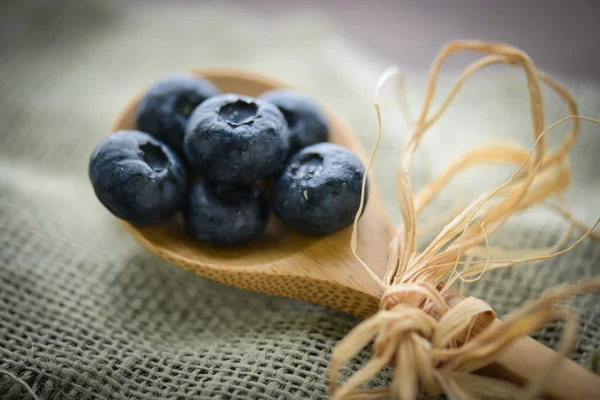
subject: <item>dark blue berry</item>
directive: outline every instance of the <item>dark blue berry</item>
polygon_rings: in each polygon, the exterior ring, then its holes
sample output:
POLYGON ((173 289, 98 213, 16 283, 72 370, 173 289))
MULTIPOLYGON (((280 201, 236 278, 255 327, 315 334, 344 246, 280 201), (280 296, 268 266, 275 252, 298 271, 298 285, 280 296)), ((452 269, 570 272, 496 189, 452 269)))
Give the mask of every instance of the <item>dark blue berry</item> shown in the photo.
POLYGON ((199 180, 192 187, 188 195, 188 199, 184 212, 185 221, 189 231, 199 240, 220 247, 231 247, 239 245, 259 237, 265 229, 268 218, 268 208, 266 199, 257 185, 211 184, 204 180, 199 180))
POLYGON ((224 183, 251 183, 260 178, 277 173, 282 168, 288 153, 289 145, 289 135, 284 117, 277 107, 269 103, 249 97, 231 94, 226 94, 213 97, 204 102, 195 110, 190 118, 186 131, 184 145, 188 163, 209 181, 224 183))
POLYGON ((358 210, 360 202, 362 181, 365 171, 361 162, 352 152, 340 146, 329 143, 321 143, 304 148, 290 158, 282 173, 277 177, 272 188, 271 201, 273 209, 277 216, 294 229, 306 235, 322 235, 336 231, 352 224, 358 210))
POLYGON ((186 187, 186 175, 181 161, 177 154, 164 144, 148 134, 137 131, 118 131, 103 139, 96 147, 91 157, 89 167, 89 177, 98 198, 105 207, 118 218, 134 223, 143 224, 154 224, 166 221, 178 211, 183 204, 186 187))
POLYGON ((183 137, 189 117, 196 107, 206 99, 219 93, 217 87, 208 80, 190 75, 170 75, 155 83, 143 96, 136 110, 136 129, 151 134, 171 147, 183 157, 183 137))
POLYGON ((322 142, 327 142, 329 137, 329 131, 327 119, 325 115, 316 102, 311 98, 305 95, 288 90, 279 89, 266 92, 259 97, 261 99, 277 106, 284 115, 290 131, 290 155, 307 146, 322 142))

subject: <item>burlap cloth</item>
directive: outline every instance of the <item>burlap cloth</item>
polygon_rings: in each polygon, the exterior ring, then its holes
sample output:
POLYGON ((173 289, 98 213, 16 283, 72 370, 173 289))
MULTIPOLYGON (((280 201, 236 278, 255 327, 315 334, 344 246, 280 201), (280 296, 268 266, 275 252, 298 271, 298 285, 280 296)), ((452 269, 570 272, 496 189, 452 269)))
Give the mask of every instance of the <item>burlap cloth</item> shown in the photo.
MULTIPOLYGON (((359 321, 334 310, 302 302, 246 292, 193 275, 152 256, 126 234, 114 218, 99 205, 86 176, 89 153, 107 130, 116 113, 136 91, 166 73, 193 66, 226 65, 249 67, 295 84, 330 106, 353 127, 366 146, 372 146, 377 126, 371 100, 375 80, 387 63, 357 51, 323 21, 307 15, 284 21, 260 19, 229 9, 188 6, 128 8, 105 2, 73 2, 30 2, 35 11, 24 14, 14 2, 2 3, 0 12, 12 12, 13 27, 4 31, 0 49, 0 399, 29 398, 27 386, 39 399, 134 398, 327 398, 328 362, 333 345, 359 321)), ((459 96, 456 104, 426 140, 415 167, 415 182, 429 169, 435 173, 457 152, 491 137, 514 137, 530 143, 526 93, 521 73, 504 68, 480 73, 459 96)), ((552 285, 600 274, 600 245, 588 240, 568 255, 537 264, 489 274, 466 290, 486 300, 502 315, 552 285)), ((592 223, 600 210, 599 128, 586 123, 573 153, 574 182, 569 194, 577 217, 592 223)), ((374 172, 393 220, 398 221, 394 195, 394 167, 405 130, 400 122, 390 89, 382 98, 387 131, 374 172)), ((490 240, 496 245, 548 246, 562 234, 566 224, 549 213, 538 211, 514 220, 490 240)), ((600 343, 600 305, 595 295, 580 296, 573 304, 581 316, 581 338, 571 357, 585 365, 600 343)), ((583 115, 600 117, 600 88, 590 83, 561 79, 581 102, 583 115)), ((444 198, 449 201, 465 198, 479 182, 497 182, 507 171, 457 180, 444 198)), ((416 109, 423 96, 423 72, 408 73, 410 98, 416 109)), ((551 326, 535 336, 544 343, 554 345, 560 333, 559 326, 551 326)), ((565 115, 555 96, 548 96, 548 122, 565 115)), ((386 385, 390 375, 382 373, 372 385, 386 385)), ((358 368, 360 357, 345 372, 358 368)))

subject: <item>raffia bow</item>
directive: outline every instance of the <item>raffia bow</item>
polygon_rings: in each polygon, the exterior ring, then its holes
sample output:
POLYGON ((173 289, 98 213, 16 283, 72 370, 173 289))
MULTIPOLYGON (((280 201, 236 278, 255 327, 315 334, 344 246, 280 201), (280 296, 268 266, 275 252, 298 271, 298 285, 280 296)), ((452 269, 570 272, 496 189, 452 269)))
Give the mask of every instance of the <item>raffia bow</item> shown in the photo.
MULTIPOLYGON (((469 297, 450 307, 444 296, 455 281, 475 281, 487 270, 507 267, 523 262, 540 261, 568 251, 589 235, 599 238, 593 231, 600 219, 576 242, 564 250, 556 251, 567 239, 572 227, 583 228, 572 216, 560 195, 570 184, 570 171, 567 156, 578 133, 580 119, 600 122, 577 114, 577 105, 569 93, 560 85, 538 71, 525 53, 506 44, 468 41, 448 43, 434 62, 430 73, 424 105, 404 146, 397 176, 397 195, 403 221, 390 245, 387 270, 383 280, 375 276, 357 255, 357 223, 363 204, 357 214, 352 237, 352 251, 368 273, 379 282, 384 291, 379 312, 356 327, 334 348, 330 368, 331 395, 335 399, 358 398, 394 398, 412 400, 422 391, 435 395, 445 393, 454 399, 494 398, 499 399, 531 399, 537 396, 559 366, 559 359, 571 349, 578 327, 577 318, 567 308, 555 306, 567 297, 585 290, 600 290, 600 278, 553 291, 509 314, 502 323, 496 320, 494 310, 482 300, 469 297), (449 166, 443 174, 429 183, 415 197, 409 174, 412 157, 426 131, 438 120, 469 76, 480 68, 499 63, 520 67, 525 72, 530 99, 532 128, 535 143, 532 150, 513 145, 482 146, 466 153, 449 166), (497 188, 486 192, 447 221, 435 239, 421 252, 417 252, 417 215, 454 176, 473 165, 510 163, 518 166, 511 178, 497 188), (557 352, 557 363, 550 365, 524 388, 502 380, 474 374, 479 369, 493 362, 504 349, 516 340, 557 319, 566 321, 562 341, 557 352), (496 231, 510 218, 537 204, 546 205, 570 220, 570 231, 551 249, 515 251, 489 247, 488 236, 496 231), (430 114, 438 72, 443 61, 450 55, 465 50, 472 50, 486 55, 465 69, 438 110, 430 114), (548 85, 563 99, 571 115, 545 128, 540 83, 548 85), (353 357, 373 340, 373 357, 340 387, 336 383, 341 366, 353 357), (394 367, 393 382, 389 388, 366 390, 358 389, 388 364, 394 367), (571 130, 560 146, 547 152, 545 135, 551 128, 568 120, 572 122, 571 130), (551 203, 550 197, 560 201, 551 203)), ((374 102, 379 125, 378 138, 367 167, 370 168, 381 138, 382 126, 378 95, 383 83, 400 72, 389 68, 378 81, 374 102)), ((400 89, 400 104, 408 104, 400 89)))

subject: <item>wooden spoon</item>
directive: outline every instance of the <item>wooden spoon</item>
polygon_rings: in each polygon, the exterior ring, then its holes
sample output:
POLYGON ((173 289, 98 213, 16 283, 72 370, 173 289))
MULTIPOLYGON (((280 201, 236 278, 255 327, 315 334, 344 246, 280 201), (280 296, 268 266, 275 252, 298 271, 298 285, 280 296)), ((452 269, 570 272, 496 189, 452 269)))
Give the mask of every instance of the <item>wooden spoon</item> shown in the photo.
MULTIPOLYGON (((139 226, 123 223, 134 238, 151 252, 172 263, 197 274, 232 286, 267 294, 298 299, 327 306, 364 319, 377 312, 382 289, 361 267, 352 254, 350 248, 351 227, 320 238, 310 238, 294 233, 271 215, 267 230, 259 240, 236 249, 219 249, 202 244, 186 234, 182 220, 179 216, 167 223, 156 226, 139 226)), ((359 253, 377 276, 383 277, 386 268, 388 245, 393 235, 393 228, 384 210, 374 182, 371 176, 368 203, 359 224, 359 253)), ((506 351, 496 364, 491 367, 492 372, 519 383, 528 381, 539 367, 555 361, 554 352, 531 338, 523 338, 506 351)), ((600 378, 572 361, 565 360, 562 370, 549 386, 545 394, 557 399, 600 399, 600 378)), ((222 91, 253 96, 257 96, 269 89, 289 87, 281 82, 244 70, 200 69, 191 72, 214 82, 222 91)), ((330 141, 350 149, 366 163, 367 158, 351 129, 325 108, 330 123, 330 141)), ((135 129, 134 112, 142 93, 128 104, 116 120, 111 130, 135 129)), ((457 292, 449 292, 448 304, 456 304, 461 298, 457 292)))

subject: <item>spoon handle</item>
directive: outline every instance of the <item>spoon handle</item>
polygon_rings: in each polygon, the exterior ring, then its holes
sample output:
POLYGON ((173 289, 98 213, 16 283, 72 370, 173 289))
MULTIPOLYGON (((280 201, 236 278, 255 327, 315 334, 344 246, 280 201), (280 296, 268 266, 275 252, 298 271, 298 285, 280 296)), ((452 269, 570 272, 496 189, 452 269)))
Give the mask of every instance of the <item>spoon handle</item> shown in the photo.
MULTIPOLYGON (((556 353, 552 350, 530 337, 524 337, 519 339, 504 352, 495 363, 489 367, 491 373, 496 377, 501 377, 517 383, 522 383, 532 378, 538 369, 557 362, 556 353)), ((560 369, 547 385, 544 393, 551 398, 557 400, 580 399, 600 399, 600 376, 586 369, 582 366, 568 359, 562 359, 560 369)), ((502 324, 501 320, 496 320, 493 324, 502 324)))
MULTIPOLYGON (((522 384, 535 378, 535 371, 557 362, 557 354, 551 349, 528 336, 519 339, 502 353, 496 362, 485 368, 481 372, 487 375, 503 378, 515 383, 522 384)), ((560 369, 546 387, 544 394, 555 400, 588 399, 600 399, 600 376, 588 370, 571 360, 562 358, 560 369)), ((445 297, 450 306, 456 305, 464 297, 450 288, 445 297)), ((481 330, 484 326, 476 324, 472 330, 476 333, 481 330)), ((492 323, 497 326, 502 324, 501 320, 497 319, 492 323)))

